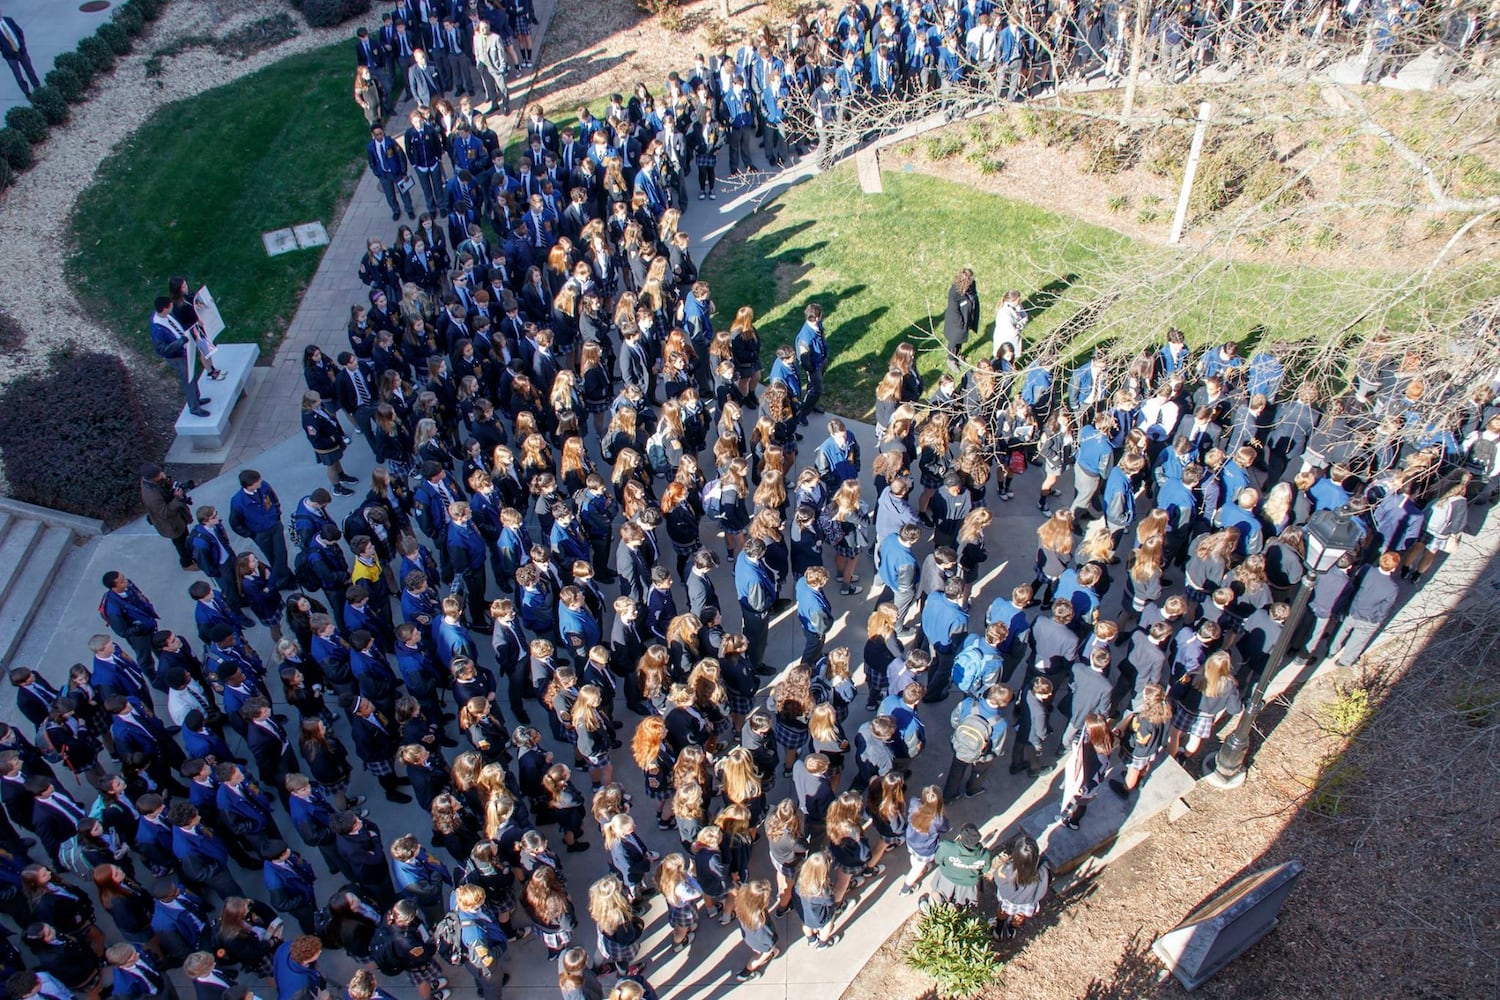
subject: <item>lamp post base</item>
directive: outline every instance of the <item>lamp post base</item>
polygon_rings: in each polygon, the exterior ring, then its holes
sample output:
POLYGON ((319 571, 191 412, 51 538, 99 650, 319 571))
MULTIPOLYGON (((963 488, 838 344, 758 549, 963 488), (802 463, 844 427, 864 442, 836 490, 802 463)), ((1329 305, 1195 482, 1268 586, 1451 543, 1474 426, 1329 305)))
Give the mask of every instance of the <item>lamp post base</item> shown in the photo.
POLYGON ((1227 775, 1217 769, 1217 754, 1211 754, 1205 760, 1205 772, 1204 783, 1218 790, 1230 790, 1238 788, 1244 784, 1247 774, 1247 769, 1243 766, 1237 771, 1227 775))

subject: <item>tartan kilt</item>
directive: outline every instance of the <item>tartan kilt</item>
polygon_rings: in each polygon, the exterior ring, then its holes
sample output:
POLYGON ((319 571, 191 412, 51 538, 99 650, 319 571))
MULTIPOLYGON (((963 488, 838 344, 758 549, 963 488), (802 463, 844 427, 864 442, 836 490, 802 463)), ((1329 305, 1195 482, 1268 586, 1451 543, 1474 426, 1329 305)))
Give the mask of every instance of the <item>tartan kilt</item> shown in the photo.
POLYGON ((603 933, 599 933, 598 938, 600 952, 609 961, 626 966, 635 964, 640 948, 639 940, 627 945, 617 943, 606 937, 603 933))
POLYGON ((663 776, 661 780, 653 782, 648 774, 645 787, 648 798, 657 801, 663 801, 671 799, 675 792, 670 776, 663 776))
POLYGON ((798 726, 785 723, 780 717, 774 719, 774 737, 777 745, 786 750, 800 751, 807 743, 809 739, 808 731, 805 726, 798 726))
POLYGON ((698 918, 696 906, 676 907, 668 905, 669 924, 672 928, 693 929, 698 926, 698 918))
POLYGON ((364 761, 364 767, 367 772, 377 777, 384 777, 394 774, 394 768, 391 760, 376 760, 374 761, 364 761))
POLYGON ((565 926, 555 929, 545 929, 538 927, 538 935, 545 946, 552 952, 560 952, 571 945, 573 938, 571 929, 565 926))
POLYGON ((735 691, 727 691, 727 702, 730 713, 748 715, 753 711, 754 703, 754 696, 742 694, 735 691))
POLYGON ((1212 737, 1216 716, 1195 712, 1185 706, 1178 705, 1174 712, 1173 726, 1191 736, 1201 739, 1212 737))
POLYGON ((347 791, 351 781, 347 778, 332 784, 314 783, 315 787, 331 798, 347 791))
POLYGON ((422 966, 409 968, 407 972, 413 986, 419 987, 425 984, 435 990, 444 977, 443 972, 434 961, 428 960, 422 966))

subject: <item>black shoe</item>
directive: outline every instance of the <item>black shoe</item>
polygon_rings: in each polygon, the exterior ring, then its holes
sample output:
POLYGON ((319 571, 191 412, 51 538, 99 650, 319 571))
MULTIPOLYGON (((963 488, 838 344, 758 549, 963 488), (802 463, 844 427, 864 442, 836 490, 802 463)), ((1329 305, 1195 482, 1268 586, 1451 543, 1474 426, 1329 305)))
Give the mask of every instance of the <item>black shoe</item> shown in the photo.
POLYGON ((393 212, 392 217, 392 221, 397 221, 401 218, 401 214, 398 210, 398 212, 393 212))
POLYGON ((346 497, 354 495, 354 491, 346 486, 339 484, 334 486, 332 491, 334 495, 346 497))
POLYGON ((207 417, 211 415, 208 410, 200 408, 196 409, 188 409, 191 415, 198 417, 207 417))
POLYGON ((394 803, 403 804, 412 803, 415 799, 410 795, 399 791, 389 790, 386 793, 387 800, 394 803))
POLYGON ((1075 819, 1071 819, 1064 822, 1064 826, 1071 830, 1079 830, 1080 826, 1079 821, 1075 819))
POLYGON ((755 668, 755 672, 757 676, 773 676, 777 673, 775 669, 766 664, 762 663, 755 668))
POLYGON ((1128 797, 1129 791, 1125 785, 1120 780, 1109 780, 1109 788, 1122 798, 1128 797))
POLYGON ((565 846, 565 850, 569 853, 579 853, 589 849, 589 843, 584 841, 576 841, 573 843, 565 846))
POLYGON ((347 484, 355 484, 360 482, 359 478, 345 474, 340 474, 339 477, 340 482, 347 484))

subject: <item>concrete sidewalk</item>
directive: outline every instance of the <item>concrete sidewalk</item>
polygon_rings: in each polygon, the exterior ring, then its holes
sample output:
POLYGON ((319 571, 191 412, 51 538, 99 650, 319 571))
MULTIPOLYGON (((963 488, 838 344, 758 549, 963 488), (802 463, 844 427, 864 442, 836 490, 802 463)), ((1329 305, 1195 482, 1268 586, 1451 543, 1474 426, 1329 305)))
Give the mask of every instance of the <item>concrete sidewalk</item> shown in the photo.
MULTIPOLYGON (((80 40, 94 33, 100 25, 111 21, 113 4, 99 11, 86 12, 80 9, 80 0, 8 0, 0 8, 4 14, 17 22, 25 36, 27 50, 37 76, 44 79, 56 56, 74 49, 80 40)), ((7 63, 0 71, 0 117, 12 107, 29 105, 7 63)))

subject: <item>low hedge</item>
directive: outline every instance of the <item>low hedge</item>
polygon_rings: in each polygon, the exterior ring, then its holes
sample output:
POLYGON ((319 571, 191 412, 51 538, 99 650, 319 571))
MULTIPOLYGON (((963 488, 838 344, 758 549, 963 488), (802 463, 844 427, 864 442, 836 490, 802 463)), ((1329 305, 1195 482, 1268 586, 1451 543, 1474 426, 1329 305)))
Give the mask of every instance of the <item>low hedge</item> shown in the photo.
POLYGON ((83 100, 87 88, 78 75, 70 69, 55 65, 44 77, 44 83, 61 95, 67 103, 77 103, 83 100))
POLYGON ((17 106, 6 112, 5 119, 6 125, 24 135, 31 144, 41 143, 48 135, 49 125, 47 118, 35 107, 17 106))
POLYGON ((91 85, 96 74, 93 62, 75 51, 60 53, 54 60, 54 67, 68 70, 76 75, 81 85, 85 89, 91 85))
POLYGON ((107 45, 116 56, 123 56, 129 54, 133 44, 130 37, 121 25, 113 22, 106 22, 97 29, 96 36, 107 45))
POLYGON ((332 27, 369 12, 371 5, 370 0, 303 0, 301 8, 307 23, 313 27, 332 27))
POLYGON ((8 163, 2 158, 0 158, 0 190, 7 187, 14 181, 14 174, 8 163))
POLYGON ((117 8, 113 20, 123 29, 126 34, 132 38, 139 36, 145 29, 146 21, 143 14, 136 8, 127 5, 117 8))
POLYGON ((7 127, 0 130, 0 155, 16 172, 28 169, 35 160, 31 144, 27 137, 16 129, 7 127))
POLYGON ((97 76, 112 71, 117 58, 113 50, 104 40, 95 35, 81 39, 77 46, 77 52, 91 63, 97 76))
POLYGON ((51 127, 65 123, 69 117, 68 104, 59 91, 54 87, 45 85, 33 90, 30 99, 36 110, 41 113, 51 127))
POLYGON ((160 459, 166 449, 149 419, 130 371, 119 357, 101 353, 81 353, 57 358, 47 372, 18 379, 0 397, 0 454, 11 491, 17 499, 116 523, 132 515, 140 502, 136 470, 140 461, 160 459))

